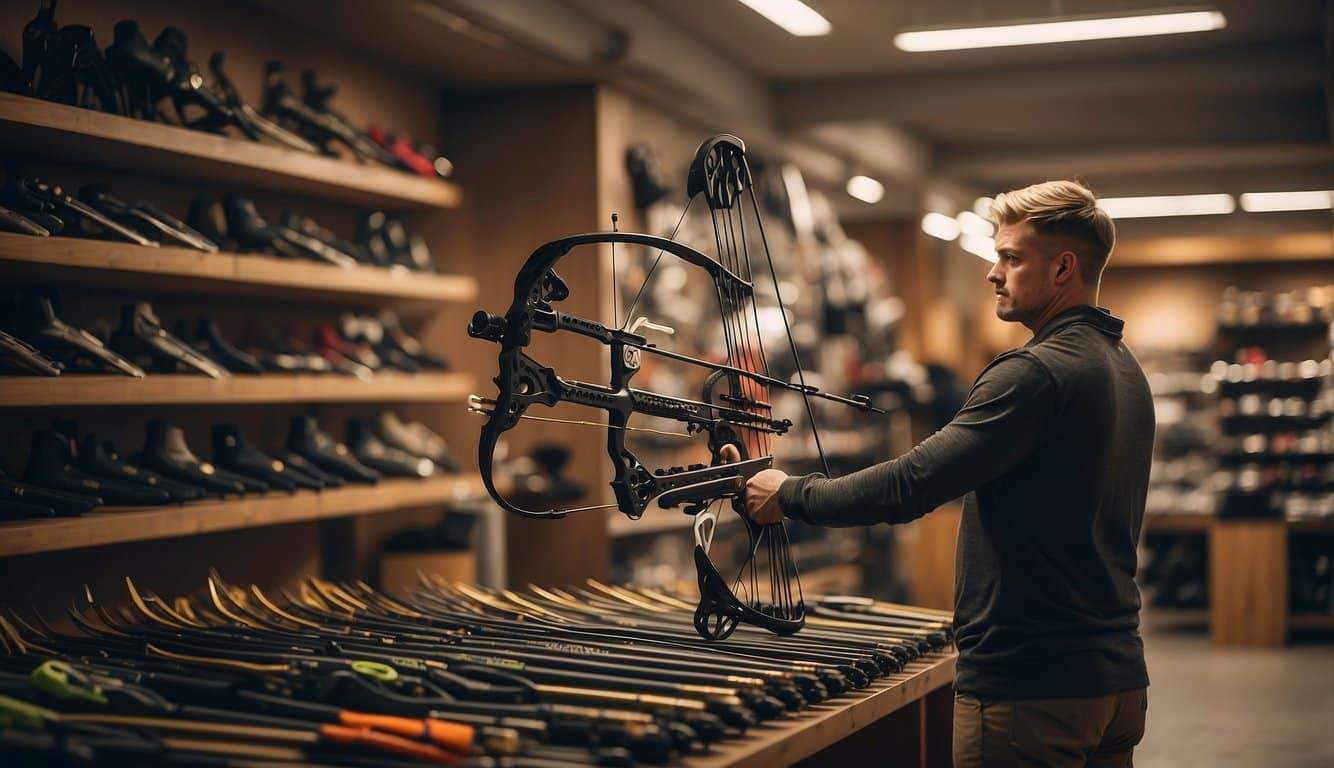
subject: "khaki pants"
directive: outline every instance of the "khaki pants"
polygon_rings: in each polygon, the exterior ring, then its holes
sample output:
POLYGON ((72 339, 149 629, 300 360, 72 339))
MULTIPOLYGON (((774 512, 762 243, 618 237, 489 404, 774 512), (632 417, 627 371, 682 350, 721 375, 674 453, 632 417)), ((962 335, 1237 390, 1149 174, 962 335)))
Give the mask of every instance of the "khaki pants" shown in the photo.
POLYGON ((1146 688, 1097 698, 996 701, 983 701, 969 694, 956 693, 953 720, 953 748, 954 768, 1085 768, 1132 768, 1132 750, 1143 738, 1147 705, 1146 688))

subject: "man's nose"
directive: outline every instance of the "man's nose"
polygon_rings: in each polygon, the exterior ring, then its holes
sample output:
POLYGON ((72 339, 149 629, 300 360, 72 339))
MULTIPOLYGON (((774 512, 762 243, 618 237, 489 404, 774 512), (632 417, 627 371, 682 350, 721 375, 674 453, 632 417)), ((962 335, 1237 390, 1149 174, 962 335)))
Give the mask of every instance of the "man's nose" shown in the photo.
POLYGON ((986 276, 987 281, 992 283, 997 286, 1001 286, 1004 282, 1004 277, 1000 269, 999 263, 995 263, 986 276))

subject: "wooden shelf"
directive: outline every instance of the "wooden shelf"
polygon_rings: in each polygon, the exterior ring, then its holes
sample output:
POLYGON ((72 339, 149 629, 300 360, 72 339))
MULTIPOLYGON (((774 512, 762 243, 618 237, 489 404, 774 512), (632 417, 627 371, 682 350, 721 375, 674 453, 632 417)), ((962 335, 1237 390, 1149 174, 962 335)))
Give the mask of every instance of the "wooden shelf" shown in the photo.
POLYGON ((1289 630, 1311 630, 1334 631, 1334 614, 1326 613, 1305 612, 1289 614, 1288 623, 1289 630))
POLYGON ((1304 323, 1290 323, 1268 322, 1251 325, 1240 325, 1220 324, 1217 328, 1219 335, 1249 337, 1262 336, 1274 338, 1298 338, 1305 339, 1322 337, 1330 331, 1330 323, 1319 321, 1313 321, 1304 323))
POLYGON ((179 506, 147 508, 125 508, 118 511, 99 511, 80 517, 0 523, 0 557, 194 535, 231 530, 367 514, 447 503, 484 493, 480 478, 473 476, 445 476, 421 480, 403 479, 385 480, 373 486, 355 486, 319 492, 272 493, 235 499, 194 502, 179 506))
POLYGON ((330 402, 463 402, 475 388, 473 376, 463 373, 387 374, 364 380, 335 375, 237 375, 224 379, 182 374, 152 374, 140 379, 122 376, 69 374, 57 377, 13 376, 0 377, 0 407, 83 406, 123 405, 305 403, 330 402))
MULTIPOLYGON (((607 531, 609 537, 616 539, 675 531, 689 531, 694 523, 694 517, 683 513, 678 510, 667 510, 658 508, 656 504, 651 504, 649 508, 639 520, 631 520, 618 511, 608 512, 607 531)), ((729 510, 725 510, 718 520, 719 527, 729 526, 740 522, 740 517, 729 510)))
POLYGON ((1324 518, 1316 518, 1288 519, 1288 525, 1289 531, 1294 532, 1334 533, 1334 517, 1328 517, 1324 518))
POLYGON ((683 764, 692 768, 765 768, 793 765, 884 717, 923 698, 933 690, 952 684, 957 656, 951 653, 932 655, 910 662, 903 672, 878 680, 865 690, 814 706, 788 719, 751 730, 745 738, 718 744, 706 755, 685 759, 683 764))
POLYGON ((808 595, 841 594, 856 594, 862 589, 864 569, 859 563, 840 563, 802 572, 801 577, 803 592, 808 595))
POLYGON ((368 206, 396 209, 458 207, 462 195, 455 185, 380 166, 349 161, 87 110, 0 92, 0 140, 9 150, 42 155, 64 162, 76 162, 129 171, 310 195, 368 206))
MULTIPOLYGON (((1218 518, 1208 514, 1176 513, 1154 513, 1145 515, 1142 530, 1146 533, 1207 533, 1218 518)), ((1311 532, 1319 533, 1324 532, 1334 533, 1334 517, 1329 518, 1316 518, 1286 519, 1287 527, 1290 532, 1306 533, 1311 532)), ((1226 518, 1221 521, 1225 523, 1235 520, 1246 521, 1258 520, 1263 521, 1284 522, 1279 518, 1226 518)))
POLYGON ((1145 513, 1142 527, 1144 533, 1207 533, 1215 516, 1208 514, 1184 513, 1145 513))
POLYGON ((153 248, 133 244, 64 237, 36 237, 0 232, 0 259, 7 276, 131 288, 234 295, 288 297, 300 292, 301 296, 358 305, 404 302, 453 302, 471 300, 477 295, 477 280, 471 277, 362 267, 348 268, 255 255, 209 254, 189 249, 169 247, 153 248))

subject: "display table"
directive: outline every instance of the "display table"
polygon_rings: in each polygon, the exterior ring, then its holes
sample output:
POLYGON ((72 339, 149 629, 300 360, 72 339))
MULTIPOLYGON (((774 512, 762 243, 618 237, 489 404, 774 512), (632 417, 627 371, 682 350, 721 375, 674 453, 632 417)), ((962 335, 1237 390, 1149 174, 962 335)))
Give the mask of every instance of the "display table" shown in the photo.
POLYGON ((957 655, 953 653, 932 654, 910 663, 903 672, 881 679, 862 691, 811 707, 793 717, 749 730, 745 737, 728 741, 706 754, 685 760, 684 764, 693 768, 718 768, 837 765, 843 767, 876 765, 949 767, 953 695, 951 690, 957 655))

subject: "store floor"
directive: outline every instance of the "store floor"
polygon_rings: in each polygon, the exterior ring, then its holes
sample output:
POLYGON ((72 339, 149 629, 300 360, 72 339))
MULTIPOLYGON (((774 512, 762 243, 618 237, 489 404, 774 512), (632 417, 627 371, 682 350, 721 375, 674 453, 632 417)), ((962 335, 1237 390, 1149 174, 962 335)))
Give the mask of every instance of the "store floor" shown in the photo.
POLYGON ((1151 681, 1147 733, 1135 756, 1135 768, 1180 768, 1187 765, 1219 768, 1328 768, 1334 765, 1334 643, 1299 642, 1285 649, 1221 649, 1210 646, 1206 630, 1198 622, 1184 623, 1170 612, 1154 611, 1145 616, 1145 646, 1151 681))

